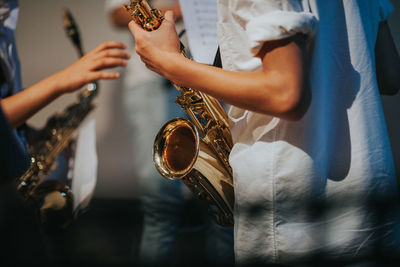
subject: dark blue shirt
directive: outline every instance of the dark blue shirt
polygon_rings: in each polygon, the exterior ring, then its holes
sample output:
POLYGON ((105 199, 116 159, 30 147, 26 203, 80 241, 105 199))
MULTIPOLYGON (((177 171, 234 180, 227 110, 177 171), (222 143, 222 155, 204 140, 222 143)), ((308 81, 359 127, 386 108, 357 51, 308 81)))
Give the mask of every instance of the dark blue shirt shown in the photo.
POLYGON ((0 104, 0 185, 1 185, 7 182, 11 179, 15 179, 19 177, 26 171, 30 164, 29 158, 23 147, 21 146, 11 128, 6 118, 3 113, 0 104))
MULTIPOLYGON (((0 1, 0 69, 2 76, 0 87, 0 99, 16 94, 22 90, 22 83, 20 65, 15 39, 15 31, 17 23, 19 9, 17 0, 7 0, 5 1, 0 1)), ((19 128, 12 131, 16 139, 25 150, 26 142, 24 127, 19 128)))

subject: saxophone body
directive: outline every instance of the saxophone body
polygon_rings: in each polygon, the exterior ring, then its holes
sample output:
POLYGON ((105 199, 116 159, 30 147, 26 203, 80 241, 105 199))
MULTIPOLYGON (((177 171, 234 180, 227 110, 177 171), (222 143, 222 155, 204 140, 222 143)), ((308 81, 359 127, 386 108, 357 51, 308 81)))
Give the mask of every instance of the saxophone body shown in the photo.
POLYGON ((68 106, 61 115, 53 116, 47 123, 40 137, 40 141, 29 147, 31 158, 31 164, 27 171, 19 178, 17 188, 26 202, 35 208, 39 209, 40 220, 43 224, 63 228, 67 227, 73 220, 73 210, 74 198, 69 185, 63 181, 57 180, 46 180, 46 178, 57 166, 57 158, 71 143, 79 126, 93 108, 92 100, 97 93, 97 83, 91 83, 86 86, 85 90, 79 94, 77 102, 68 106))
MULTIPOLYGON (((219 225, 229 227, 233 225, 233 216, 234 196, 232 172, 229 162, 229 155, 233 144, 228 122, 227 114, 217 99, 191 88, 175 85, 181 94, 175 102, 182 107, 191 120, 177 118, 170 120, 163 125, 156 136, 153 149, 153 160, 156 168, 163 177, 170 180, 182 180, 195 195, 195 196, 208 204, 209 211, 213 218, 219 225)), ((123 6, 131 15, 134 21, 146 30, 151 31, 157 29, 163 20, 160 11, 151 8, 146 0, 131 0, 131 4, 123 6)), ((181 51, 184 56, 186 51, 181 43, 181 51)))
MULTIPOLYGON (((42 224, 50 227, 65 228, 71 224, 74 218, 74 198, 68 181, 51 179, 46 179, 57 167, 59 155, 73 146, 76 131, 87 116, 94 108, 93 100, 98 93, 98 83, 96 81, 87 84, 84 90, 79 94, 76 102, 69 105, 65 109, 60 115, 55 115, 50 118, 43 129, 39 131, 39 135, 28 146, 29 153, 31 157, 31 164, 27 171, 18 179, 17 189, 21 194, 26 203, 39 211, 39 218, 42 224)), ((65 29, 80 57, 84 55, 80 40, 79 31, 71 14, 68 9, 63 9, 62 16, 65 29)), ((63 173, 61 178, 67 177, 67 173, 63 173)))

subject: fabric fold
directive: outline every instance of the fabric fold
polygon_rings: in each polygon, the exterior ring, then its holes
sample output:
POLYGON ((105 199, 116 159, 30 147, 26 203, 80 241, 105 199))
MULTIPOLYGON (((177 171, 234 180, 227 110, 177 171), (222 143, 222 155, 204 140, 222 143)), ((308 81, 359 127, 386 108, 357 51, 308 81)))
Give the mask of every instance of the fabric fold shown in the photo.
POLYGON ((294 35, 300 33, 310 37, 315 33, 317 26, 317 19, 313 14, 306 12, 294 12, 277 10, 255 17, 248 22, 246 26, 246 32, 250 43, 250 47, 252 54, 256 55, 259 51, 265 41, 269 41, 283 39, 294 35))

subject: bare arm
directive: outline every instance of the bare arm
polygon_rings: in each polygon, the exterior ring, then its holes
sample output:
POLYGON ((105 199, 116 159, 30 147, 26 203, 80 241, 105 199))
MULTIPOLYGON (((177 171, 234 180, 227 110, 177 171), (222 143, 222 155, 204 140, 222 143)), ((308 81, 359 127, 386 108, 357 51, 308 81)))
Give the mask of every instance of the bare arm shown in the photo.
POLYGON ((105 69, 126 65, 125 61, 130 56, 121 49, 125 49, 125 45, 119 42, 111 41, 103 43, 76 62, 65 69, 50 76, 17 94, 8 97, 1 100, 1 104, 4 112, 13 127, 17 127, 21 125, 34 114, 58 97, 66 93, 74 92, 86 84, 95 80, 108 79, 114 79, 119 78, 120 74, 116 72, 104 72, 105 69))
POLYGON ((379 29, 375 48, 376 68, 376 72, 379 89, 381 94, 386 95, 394 95, 399 91, 400 87, 400 58, 394 43, 390 30, 388 23, 386 21, 379 24, 379 29))
POLYGON ((179 42, 176 34, 171 11, 167 12, 163 23, 157 31, 146 32, 133 22, 129 24, 130 29, 136 40, 136 50, 148 68, 158 73, 177 84, 195 88, 225 102, 242 108, 291 120, 295 120, 301 118, 307 108, 309 96, 306 90, 306 54, 303 36, 294 36, 290 38, 278 41, 266 42, 258 56, 262 59, 263 71, 257 72, 234 72, 212 67, 189 60, 182 56, 179 51, 179 42))

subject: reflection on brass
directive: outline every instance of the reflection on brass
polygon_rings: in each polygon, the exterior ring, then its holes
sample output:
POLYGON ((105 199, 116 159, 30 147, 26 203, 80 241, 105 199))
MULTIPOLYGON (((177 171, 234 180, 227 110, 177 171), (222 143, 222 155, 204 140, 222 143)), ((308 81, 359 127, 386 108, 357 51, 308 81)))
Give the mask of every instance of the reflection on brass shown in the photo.
MULTIPOLYGON (((55 169, 56 159, 63 150, 68 147, 73 138, 76 131, 82 122, 93 108, 92 100, 97 94, 97 83, 87 85, 84 91, 79 94, 77 102, 67 107, 63 113, 52 118, 48 121, 44 129, 42 139, 32 146, 31 145, 30 151, 32 163, 26 172, 19 179, 17 188, 28 203, 34 206, 38 206, 42 205, 46 195, 57 191, 66 201, 63 207, 65 213, 61 216, 66 220, 57 219, 54 223, 59 227, 64 228, 72 222, 73 218, 73 196, 69 186, 59 181, 44 181, 48 174, 55 169)), ((44 210, 42 208, 41 213, 46 212, 53 212, 48 209, 44 210)), ((54 224, 48 221, 41 221, 45 224, 54 224)), ((43 219, 48 217, 42 214, 39 216, 43 219)))
MULTIPOLYGON (((156 167, 162 176, 170 180, 183 179, 184 182, 198 198, 204 200, 208 204, 210 213, 218 224, 225 226, 233 226, 233 213, 234 197, 232 171, 228 160, 232 145, 232 140, 229 128, 227 115, 218 100, 194 89, 175 85, 181 94, 175 102, 181 106, 192 121, 184 119, 174 119, 167 122, 157 134, 154 144, 153 159, 156 167)), ((157 29, 161 24, 163 19, 161 12, 150 7, 146 0, 131 0, 130 5, 124 5, 125 9, 131 14, 132 19, 144 29, 150 31, 157 29)), ((185 56, 185 50, 181 43, 181 53, 185 56)))
POLYGON ((144 29, 148 31, 152 31, 157 29, 161 24, 163 17, 158 9, 152 9, 148 3, 144 0, 131 0, 131 3, 128 5, 124 5, 124 8, 129 12, 133 20, 138 24, 144 29))
POLYGON ((188 168, 195 158, 196 154, 195 148, 195 137, 190 128, 179 126, 171 132, 168 138, 164 156, 168 165, 172 170, 177 171, 182 171, 188 168))
MULTIPOLYGON (((76 102, 68 106, 61 114, 57 114, 52 117, 48 121, 41 133, 41 138, 29 147, 32 163, 26 172, 19 178, 17 188, 21 193, 26 202, 39 210, 39 215, 42 223, 52 227, 65 228, 70 225, 74 218, 73 209, 74 198, 69 186, 63 182, 44 179, 56 168, 56 159, 74 140, 75 134, 78 128, 89 113, 93 110, 94 106, 92 102, 94 98, 98 93, 98 86, 97 82, 93 82, 86 85, 85 89, 79 94, 76 102)), ((78 30, 69 11, 65 8, 62 14, 65 28, 80 56, 83 56, 78 30)))

